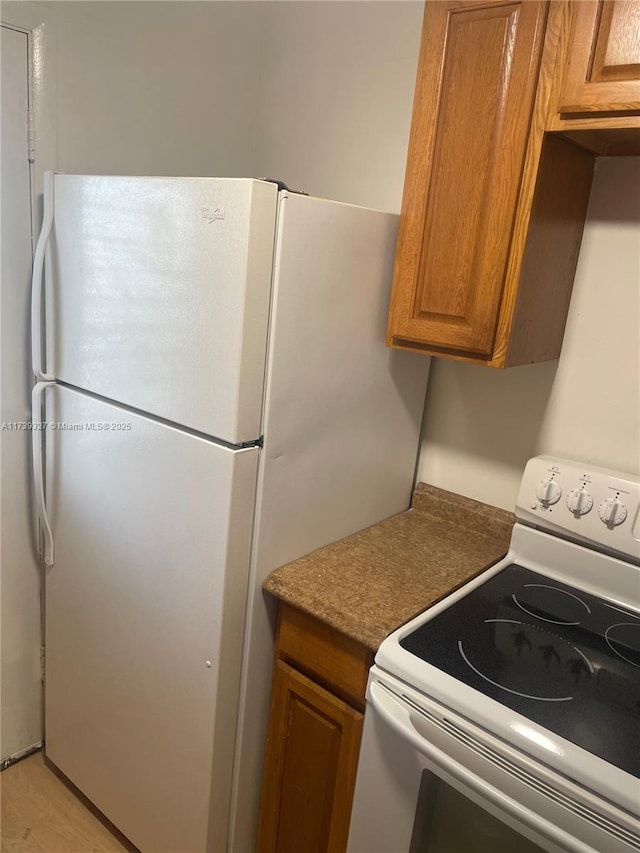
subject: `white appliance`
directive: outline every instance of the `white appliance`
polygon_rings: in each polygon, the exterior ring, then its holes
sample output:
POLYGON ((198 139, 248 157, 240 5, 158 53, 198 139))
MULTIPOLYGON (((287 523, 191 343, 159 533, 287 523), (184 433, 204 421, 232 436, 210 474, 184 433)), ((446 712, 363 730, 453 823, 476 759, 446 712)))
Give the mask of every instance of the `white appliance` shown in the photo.
POLYGON ((367 705, 348 846, 349 853, 570 853, 629 853, 640 850, 640 480, 632 477, 574 462, 539 456, 528 463, 521 484, 510 551, 502 561, 390 635, 381 645, 368 683, 367 705))
POLYGON ((397 227, 397 216, 291 193, 271 182, 248 179, 48 176, 43 229, 35 257, 33 303, 34 419, 34 469, 46 575, 46 754, 142 852, 251 850, 256 821, 272 657, 272 624, 260 582, 276 567, 406 508, 410 499, 428 369, 425 359, 385 349, 383 342, 397 227))

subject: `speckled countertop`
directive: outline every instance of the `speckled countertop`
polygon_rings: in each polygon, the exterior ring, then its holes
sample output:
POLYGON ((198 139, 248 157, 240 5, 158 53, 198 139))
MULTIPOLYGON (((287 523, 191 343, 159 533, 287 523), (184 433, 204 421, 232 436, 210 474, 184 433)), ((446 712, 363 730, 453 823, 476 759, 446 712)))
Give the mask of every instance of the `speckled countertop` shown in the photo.
POLYGON ((411 509, 312 553, 272 572, 263 585, 266 590, 287 603, 311 615, 374 651, 390 632, 483 570, 507 552, 515 516, 511 513, 420 482, 415 489, 411 509))

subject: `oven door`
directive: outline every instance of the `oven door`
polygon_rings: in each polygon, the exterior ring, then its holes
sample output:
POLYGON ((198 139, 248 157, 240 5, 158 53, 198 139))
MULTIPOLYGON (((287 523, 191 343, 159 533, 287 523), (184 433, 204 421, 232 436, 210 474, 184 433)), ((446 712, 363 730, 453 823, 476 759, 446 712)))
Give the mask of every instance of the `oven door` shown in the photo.
POLYGON ((503 853, 627 853, 640 849, 632 818, 608 810, 606 815, 596 808, 596 798, 511 747, 374 667, 371 673, 367 695, 367 708, 349 836, 348 853, 468 853, 473 850, 503 853))

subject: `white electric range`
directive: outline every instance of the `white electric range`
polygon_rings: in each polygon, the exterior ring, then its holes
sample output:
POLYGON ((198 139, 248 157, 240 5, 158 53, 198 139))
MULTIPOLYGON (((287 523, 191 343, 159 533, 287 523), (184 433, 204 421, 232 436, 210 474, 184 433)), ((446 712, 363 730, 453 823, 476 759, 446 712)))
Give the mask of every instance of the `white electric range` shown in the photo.
POLYGON ((509 553, 503 560, 390 635, 380 646, 368 683, 365 721, 348 845, 349 853, 625 853, 640 851, 640 479, 578 463, 538 456, 528 462, 522 481, 509 553))

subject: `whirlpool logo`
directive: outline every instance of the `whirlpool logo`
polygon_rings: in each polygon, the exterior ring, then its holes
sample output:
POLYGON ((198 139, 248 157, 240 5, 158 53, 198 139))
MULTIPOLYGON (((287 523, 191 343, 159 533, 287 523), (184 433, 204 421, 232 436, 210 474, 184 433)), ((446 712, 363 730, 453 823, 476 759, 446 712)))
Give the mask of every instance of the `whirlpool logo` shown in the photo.
POLYGON ((213 224, 217 221, 223 221, 225 218, 225 213, 223 209, 216 207, 215 209, 207 208, 202 208, 201 212, 203 220, 208 224, 213 224))

